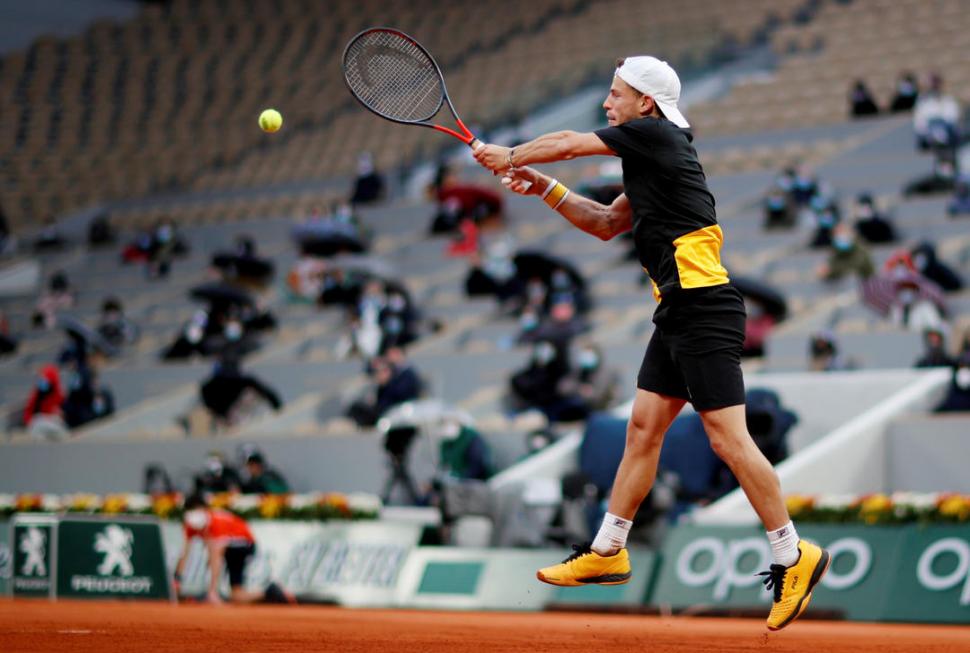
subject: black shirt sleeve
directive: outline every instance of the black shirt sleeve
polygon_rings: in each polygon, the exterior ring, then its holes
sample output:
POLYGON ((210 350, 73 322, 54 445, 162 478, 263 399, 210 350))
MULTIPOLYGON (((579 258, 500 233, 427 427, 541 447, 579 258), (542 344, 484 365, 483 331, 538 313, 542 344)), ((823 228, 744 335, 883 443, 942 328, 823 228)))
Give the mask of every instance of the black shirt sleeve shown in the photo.
POLYGON ((659 119, 643 118, 619 125, 599 129, 594 132, 616 155, 622 158, 635 158, 647 160, 652 160, 656 155, 657 149, 665 146, 666 136, 659 119))

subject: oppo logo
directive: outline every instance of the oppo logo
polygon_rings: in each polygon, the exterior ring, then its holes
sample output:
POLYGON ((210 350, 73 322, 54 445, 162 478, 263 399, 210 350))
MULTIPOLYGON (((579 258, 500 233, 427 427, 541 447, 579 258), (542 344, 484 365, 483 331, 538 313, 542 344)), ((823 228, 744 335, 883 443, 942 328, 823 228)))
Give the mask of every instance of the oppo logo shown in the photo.
MULTIPOLYGON (((704 587, 713 585, 712 598, 718 601, 726 600, 733 589, 752 588, 761 582, 761 577, 754 575, 758 571, 768 569, 771 561, 769 545, 765 538, 752 536, 747 538, 726 541, 713 537, 703 537, 689 543, 681 552, 676 561, 676 574, 681 583, 691 587, 704 587)), ((834 562, 820 584, 834 590, 844 590, 856 586, 865 578, 872 565, 872 550, 866 542, 858 538, 848 537, 833 541, 827 548, 834 562), (848 568, 843 561, 837 566, 842 570, 836 574, 835 562, 841 558, 849 560, 848 568)), ((760 598, 766 602, 772 595, 768 592, 759 592, 760 598)), ((970 566, 970 550, 966 560, 970 566)))
POLYGON ((927 589, 935 591, 945 591, 964 584, 959 601, 960 606, 970 605, 970 545, 965 540, 953 537, 938 540, 924 550, 917 563, 917 577, 920 584, 927 589), (954 569, 948 573, 939 576, 934 570, 934 563, 941 557, 950 554, 956 557, 957 563, 954 569))

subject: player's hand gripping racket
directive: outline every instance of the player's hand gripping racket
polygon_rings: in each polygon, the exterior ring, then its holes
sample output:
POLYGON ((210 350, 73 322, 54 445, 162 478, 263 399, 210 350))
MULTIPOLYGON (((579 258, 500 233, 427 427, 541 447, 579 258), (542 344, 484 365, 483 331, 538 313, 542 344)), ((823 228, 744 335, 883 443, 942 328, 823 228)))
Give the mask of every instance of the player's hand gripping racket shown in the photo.
POLYGON ((457 138, 475 150, 480 143, 462 122, 448 95, 443 76, 437 64, 425 48, 403 32, 388 28, 370 28, 356 35, 347 45, 343 57, 344 78, 351 93, 366 108, 381 117, 395 122, 432 128, 457 138), (429 122, 439 111, 446 102, 460 131, 429 122))

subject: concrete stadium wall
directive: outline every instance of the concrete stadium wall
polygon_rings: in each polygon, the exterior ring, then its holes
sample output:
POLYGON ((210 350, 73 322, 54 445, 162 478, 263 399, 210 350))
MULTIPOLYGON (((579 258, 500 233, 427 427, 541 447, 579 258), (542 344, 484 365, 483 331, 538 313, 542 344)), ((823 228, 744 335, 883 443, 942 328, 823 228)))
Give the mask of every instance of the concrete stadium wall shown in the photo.
MULTIPOLYGON (((926 410, 937 398, 949 380, 950 372, 947 368, 917 371, 905 370, 898 373, 915 375, 913 380, 875 406, 858 414, 846 423, 778 465, 777 470, 784 493, 827 494, 857 494, 895 490, 887 453, 887 435, 890 424, 899 417, 908 413, 926 410)), ((757 517, 739 488, 712 504, 693 513, 690 518, 698 524, 727 524, 738 525, 756 523, 757 517)), ((937 490, 949 489, 950 478, 939 478, 937 490)), ((852 402, 854 389, 842 398, 852 402)), ((865 373, 876 377, 883 373, 865 373)))
POLYGON ((970 414, 941 414, 933 415, 908 416, 890 424, 885 438, 886 470, 888 485, 887 490, 923 492, 948 491, 970 493, 970 475, 967 471, 967 465, 970 460, 970 414))

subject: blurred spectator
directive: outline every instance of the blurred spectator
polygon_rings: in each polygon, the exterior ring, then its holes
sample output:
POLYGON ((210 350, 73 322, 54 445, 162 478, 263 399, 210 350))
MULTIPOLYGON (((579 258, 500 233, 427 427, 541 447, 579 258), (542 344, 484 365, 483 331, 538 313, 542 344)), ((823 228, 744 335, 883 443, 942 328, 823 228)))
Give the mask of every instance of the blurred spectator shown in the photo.
POLYGON ((840 354, 835 336, 831 331, 825 330, 813 334, 810 340, 809 354, 810 358, 810 370, 815 371, 838 371, 856 369, 855 361, 846 358, 840 354))
POLYGON ((569 371, 558 383, 557 392, 560 398, 558 402, 544 410, 550 421, 574 421, 586 419, 592 412, 609 409, 618 393, 620 376, 619 372, 605 363, 602 350, 591 341, 583 341, 578 347, 574 362, 569 371))
POLYGON ((547 317, 543 318, 533 327, 531 322, 524 313, 525 319, 522 323, 523 329, 518 338, 519 343, 529 343, 543 341, 551 342, 557 347, 566 349, 576 336, 589 330, 589 324, 577 312, 572 293, 565 293, 555 296, 547 317))
POLYGON ((480 433, 468 424, 454 416, 447 416, 442 422, 438 433, 440 437, 439 452, 439 472, 452 479, 485 481, 493 474, 493 468, 489 446, 480 433))
POLYGON ((155 463, 146 465, 144 471, 143 492, 153 498, 162 495, 167 495, 175 492, 175 488, 169 475, 162 465, 155 463))
POLYGON ((920 95, 916 103, 913 119, 914 130, 920 149, 955 149, 959 142, 959 126, 961 118, 961 109, 956 99, 944 92, 944 83, 941 75, 933 75, 930 80, 930 84, 926 92, 920 95))
POLYGON ((488 188, 460 182, 444 165, 439 170, 436 180, 432 187, 438 206, 429 231, 433 234, 437 234, 450 232, 457 228, 463 219, 470 219, 478 223, 490 217, 498 217, 502 214, 503 200, 500 194, 488 188))
POLYGON ((94 248, 114 244, 116 240, 116 232, 110 222, 109 213, 102 212, 92 218, 88 225, 87 238, 89 247, 94 248))
POLYGON ((834 199, 821 193, 817 193, 811 199, 809 204, 815 225, 815 231, 809 244, 810 248, 822 248, 832 246, 832 234, 835 227, 841 220, 839 209, 834 199))
POLYGON ((171 220, 166 218, 159 221, 153 231, 146 269, 146 274, 151 278, 168 278, 172 262, 178 252, 180 239, 177 233, 175 223, 171 220))
POLYGON ((909 252, 903 250, 888 258, 881 278, 890 285, 888 300, 888 316, 891 322, 897 325, 921 332, 927 329, 945 328, 944 318, 948 315, 944 294, 937 284, 923 276, 916 268, 909 252))
POLYGON ((49 364, 42 367, 34 381, 34 385, 29 396, 23 415, 23 422, 31 434, 42 437, 57 439, 63 437, 67 432, 63 419, 62 405, 64 400, 64 395, 61 384, 59 371, 55 365, 49 364))
POLYGON ((767 194, 764 201, 764 207, 765 215, 763 225, 764 229, 773 229, 778 228, 785 229, 793 227, 797 224, 797 210, 787 193, 776 185, 767 194))
POLYGON ((211 493, 240 492, 242 485, 238 472, 227 462, 223 453, 219 451, 209 451, 206 457, 203 469, 194 479, 194 493, 211 493))
POLYGON ((854 84, 849 96, 850 102, 850 114, 853 118, 878 114, 879 110, 871 93, 863 80, 857 80, 854 84))
POLYGON ((955 359, 947 353, 945 345, 945 336, 943 330, 930 328, 924 331, 924 352, 915 363, 915 368, 944 367, 949 367, 955 364, 955 359))
POLYGON ((262 453, 258 450, 251 450, 246 457, 246 464, 247 477, 242 487, 242 492, 253 494, 285 494, 289 492, 289 485, 278 471, 268 466, 262 453))
POLYGON ((363 152, 358 155, 357 166, 357 175, 354 182, 354 188, 350 200, 350 204, 363 204, 375 202, 382 197, 384 189, 384 179, 375 168, 372 155, 368 152, 363 152))
POLYGON ((386 350, 391 347, 404 347, 417 339, 419 315, 404 292, 399 288, 393 287, 387 289, 386 302, 379 312, 378 319, 381 332, 381 350, 386 350))
POLYGON ((953 373, 947 393, 939 405, 935 408, 935 412, 959 412, 970 411, 970 355, 963 353, 953 367, 953 373))
POLYGON ((515 410, 525 410, 531 408, 543 409, 548 408, 553 409, 562 398, 558 391, 559 384, 569 371, 569 364, 565 350, 547 341, 539 341, 534 344, 530 361, 526 367, 514 373, 510 379, 510 393, 511 407, 515 410))
POLYGON ((174 342, 165 348, 160 355, 163 360, 176 360, 188 358, 196 354, 205 355, 211 353, 207 345, 207 338, 218 332, 216 323, 210 319, 209 313, 204 310, 198 310, 193 315, 183 326, 181 331, 174 342))
POLYGON ((470 257, 470 269, 465 280, 465 288, 467 296, 494 295, 499 302, 504 303, 522 294, 523 282, 516 274, 516 269, 513 259, 515 248, 514 241, 510 234, 503 232, 493 236, 482 236, 480 242, 481 248, 470 257))
POLYGON ((964 172, 956 179, 954 187, 954 195, 947 207, 948 214, 952 216, 965 215, 970 214, 970 173, 964 172))
POLYGON ((15 352, 18 346, 17 340, 10 335, 9 323, 5 313, 0 309, 0 356, 15 352))
POLYGON ((759 357, 764 355, 765 351, 764 346, 767 339, 777 322, 776 318, 766 310, 761 303, 746 297, 745 302, 746 312, 745 337, 741 353, 742 357, 759 357))
POLYGON ((843 223, 836 226, 833 230, 831 251, 827 262, 818 269, 818 276, 825 281, 837 281, 849 275, 854 275, 863 280, 867 279, 874 274, 875 268, 868 251, 862 244, 858 243, 852 230, 848 225, 843 223))
POLYGON ((56 220, 53 215, 48 215, 44 220, 44 225, 38 237, 35 241, 33 247, 35 252, 57 251, 62 249, 67 243, 66 239, 62 236, 58 228, 56 220))
POLYGON ((101 384, 95 366, 84 357, 72 362, 70 375, 68 383, 68 394, 62 405, 64 420, 69 428, 73 429, 93 421, 109 416, 114 413, 115 407, 113 394, 109 388, 101 384))
POLYGON ((938 258, 934 244, 928 241, 922 241, 910 252, 913 265, 916 271, 946 292, 954 292, 963 289, 963 282, 957 272, 938 258))
POLYGON ((32 319, 33 326, 51 329, 56 325, 58 314, 74 307, 74 295, 67 277, 63 271, 57 271, 50 278, 48 291, 41 295, 36 304, 32 319))
POLYGON ((799 207, 808 206, 815 195, 825 194, 824 190, 811 167, 806 164, 800 164, 794 169, 786 170, 778 182, 782 189, 790 180, 790 186, 787 190, 794 201, 799 207))
POLYGON ((14 243, 14 239, 12 238, 6 213, 4 212, 2 204, 0 206, 0 254, 4 254, 13 249, 14 243))
POLYGON ((132 344, 138 339, 139 333, 138 327, 126 317, 120 300, 115 297, 107 297, 102 304, 100 322, 96 330, 107 342, 116 347, 120 347, 132 344))
POLYGON ((857 198, 853 210, 853 218, 857 234, 868 243, 877 244, 893 242, 897 240, 896 230, 888 217, 877 209, 872 195, 868 193, 861 193, 857 198))
POLYGON ((212 374, 200 385, 200 395, 202 402, 215 419, 217 424, 232 426, 245 420, 252 412, 258 399, 265 401, 275 410, 279 410, 283 406, 283 401, 274 389, 256 377, 242 371, 238 358, 232 354, 222 356, 215 365, 212 374))
POLYGON ((913 109, 919 96, 918 82, 914 74, 910 72, 902 73, 896 83, 894 95, 889 108, 890 112, 895 113, 909 111, 913 109))
POLYGON ((375 357, 370 364, 370 375, 375 384, 366 391, 364 395, 352 403, 346 414, 360 426, 374 426, 380 418, 391 408, 399 404, 419 398, 422 392, 424 383, 406 357, 403 349, 391 346, 383 356, 375 357))

